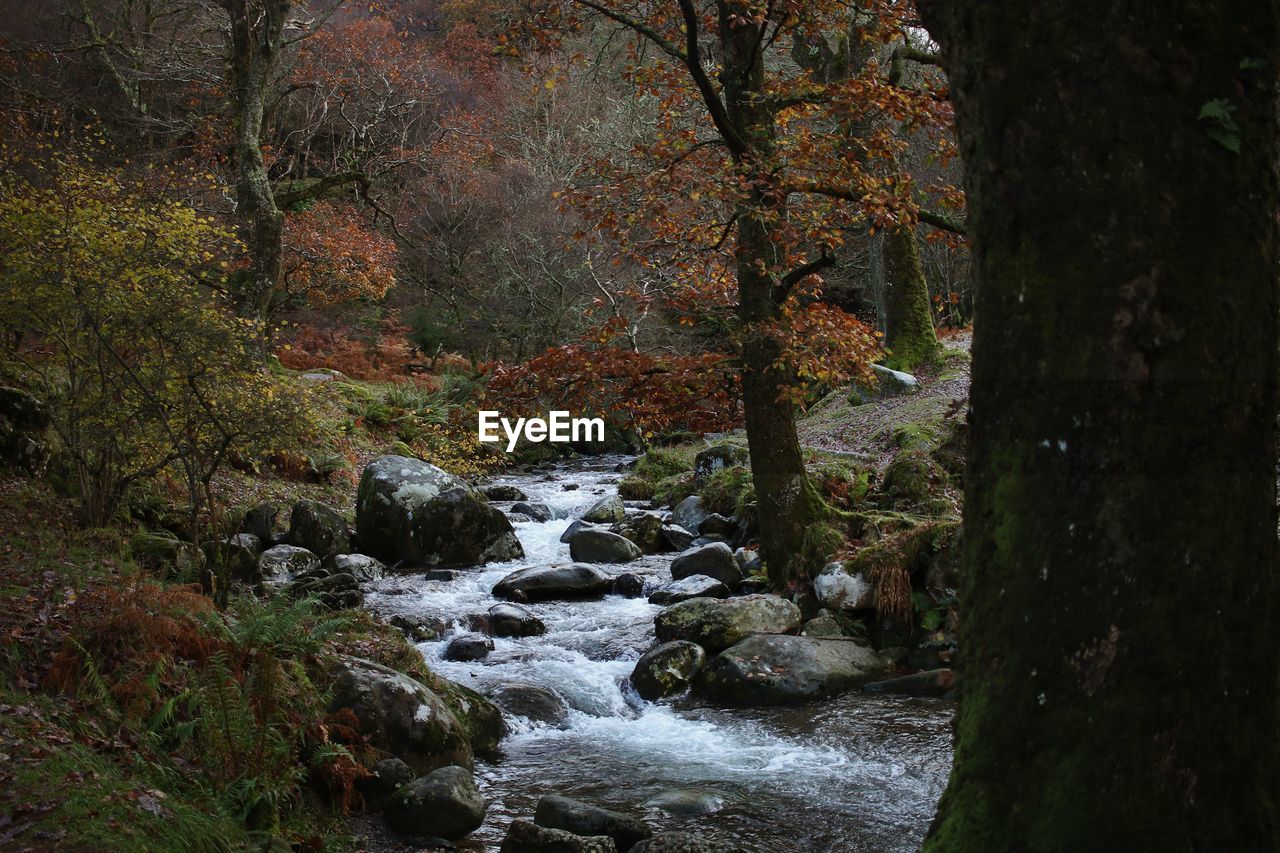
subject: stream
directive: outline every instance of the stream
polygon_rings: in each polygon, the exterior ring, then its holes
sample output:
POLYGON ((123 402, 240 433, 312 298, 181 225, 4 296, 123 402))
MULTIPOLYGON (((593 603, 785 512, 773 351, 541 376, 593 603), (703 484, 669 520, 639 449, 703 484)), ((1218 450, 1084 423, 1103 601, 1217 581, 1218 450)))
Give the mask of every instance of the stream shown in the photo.
MULTIPOLYGON (((561 518, 547 522, 515 522, 526 559, 458 572, 451 582, 426 581, 412 576, 389 577, 366 588, 366 606, 379 613, 443 618, 455 626, 441 640, 418 644, 430 668, 483 694, 504 683, 521 682, 550 687, 572 708, 567 725, 559 728, 512 717, 500 760, 477 761, 476 778, 490 804, 484 826, 471 837, 496 852, 513 818, 531 819, 539 796, 556 793, 644 817, 654 829, 693 832, 755 851, 917 851, 951 769, 951 701, 857 693, 794 708, 717 709, 687 698, 650 704, 636 696, 627 680, 636 660, 654 643, 653 616, 662 609, 643 598, 606 597, 602 600, 527 604, 548 626, 545 635, 494 639, 496 649, 480 662, 450 662, 440 657, 450 638, 466 629, 467 614, 483 612, 496 601, 489 591, 504 575, 523 566, 569 561, 569 547, 558 540, 570 521, 616 488, 618 456, 571 461, 533 474, 509 474, 494 481, 518 486, 532 501, 549 504, 561 518), (672 814, 649 802, 660 795, 698 802, 703 812, 672 814)), ((649 556, 623 566, 604 566, 612 575, 627 571, 646 577, 646 591, 669 579, 670 554, 649 556)))

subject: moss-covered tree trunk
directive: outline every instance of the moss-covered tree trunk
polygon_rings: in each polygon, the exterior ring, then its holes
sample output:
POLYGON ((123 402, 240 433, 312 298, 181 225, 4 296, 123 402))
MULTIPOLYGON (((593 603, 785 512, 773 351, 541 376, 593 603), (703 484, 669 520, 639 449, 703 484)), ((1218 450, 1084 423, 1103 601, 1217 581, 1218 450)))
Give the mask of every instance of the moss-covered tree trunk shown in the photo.
POLYGON ((961 697, 954 769, 925 849, 931 851, 1280 850, 1275 479, 1277 382, 1276 67, 1280 52, 1277 4, 1237 0, 1134 4, 1068 1, 919 0, 930 30, 945 46, 964 158, 976 282, 970 457, 965 510, 961 697))
POLYGON ((897 369, 910 371, 937 357, 939 345, 933 323, 929 292, 921 263, 914 229, 907 225, 890 229, 884 236, 883 255, 886 284, 885 319, 885 345, 890 354, 887 364, 897 369))

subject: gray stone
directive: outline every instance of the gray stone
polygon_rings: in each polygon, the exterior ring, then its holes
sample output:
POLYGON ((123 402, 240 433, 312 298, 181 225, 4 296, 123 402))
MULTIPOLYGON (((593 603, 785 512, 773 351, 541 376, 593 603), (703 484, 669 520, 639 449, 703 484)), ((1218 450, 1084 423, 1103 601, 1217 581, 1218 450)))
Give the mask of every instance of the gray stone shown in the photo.
POLYGON ((523 557, 522 548, 506 515, 486 502, 481 495, 462 480, 424 461, 400 456, 382 456, 370 463, 363 472, 357 496, 357 535, 364 551, 389 563, 411 567, 457 568, 523 557))
POLYGON ((346 521, 335 509, 317 501, 303 500, 294 505, 290 516, 289 543, 295 546, 305 548, 323 559, 351 552, 351 540, 346 521))
POLYGON ((705 537, 713 537, 728 541, 738 536, 738 520, 713 512, 703 519, 699 527, 699 535, 705 537))
POLYGON ((639 559, 642 555, 640 549, 632 541, 602 528, 583 528, 574 533, 569 540, 571 558, 576 562, 595 563, 624 563, 639 559))
POLYGON ((403 614, 396 614, 389 619, 387 623, 403 632, 406 637, 415 642, 424 642, 434 640, 444 633, 447 627, 445 620, 435 617, 410 616, 403 614))
POLYGON ((757 634, 746 638, 713 658, 702 668, 694 682, 695 693, 721 703, 760 706, 795 704, 837 694, 872 682, 885 671, 885 662, 875 651, 854 641, 757 634))
POLYGON ((545 624, 527 609, 516 604, 499 604, 491 607, 487 614, 487 622, 490 634, 494 636, 513 636, 517 637, 545 634, 545 624))
POLYGON ((395 830, 407 835, 458 840, 482 826, 487 808, 468 768, 446 765, 399 788, 388 800, 385 811, 387 822, 395 830))
POLYGON ((655 630, 658 641, 686 640, 697 643, 712 654, 724 650, 754 633, 784 634, 796 631, 802 623, 799 610, 794 603, 773 595, 752 595, 724 600, 705 598, 691 599, 671 606, 655 617, 655 630))
POLYGON ((507 834, 498 853, 617 853, 618 849, 612 839, 606 836, 581 836, 563 830, 541 827, 530 821, 517 819, 510 824, 507 834))
POLYGON ((626 572, 614 577, 612 590, 614 594, 629 598, 637 598, 643 596, 645 585, 644 578, 638 574, 626 572))
POLYGON ((837 639, 846 636, 840 623, 830 611, 823 609, 816 617, 805 622, 801 632, 803 636, 819 638, 837 639))
POLYGON ((715 473, 730 467, 749 464, 750 458, 748 449, 739 445, 723 443, 702 450, 695 456, 694 465, 694 471, 695 477, 701 480, 710 477, 715 473))
POLYGON ((574 534, 583 529, 595 529, 597 526, 584 521, 580 519, 578 519, 571 522, 562 534, 559 541, 562 543, 568 543, 574 534))
POLYGON ((724 599, 730 597, 731 591, 720 581, 705 575, 693 575, 665 584, 653 592, 648 599, 651 604, 668 605, 691 599, 703 597, 724 599))
POLYGON ((652 830, 639 818, 602 808, 570 798, 556 795, 549 795, 540 798, 535 811, 535 823, 540 826, 568 831, 577 835, 588 836, 606 835, 612 838, 620 849, 627 850, 652 835, 652 830))
POLYGON ((651 701, 686 692, 698 670, 704 665, 706 658, 704 650, 696 644, 688 641, 672 641, 658 646, 648 652, 639 659, 630 677, 631 683, 642 698, 651 701))
POLYGON ((600 500, 580 516, 581 520, 592 523, 604 524, 623 521, 625 514, 625 509, 622 499, 614 493, 600 500))
POLYGON ((613 578, 594 566, 583 563, 527 567, 508 574, 494 586, 492 593, 495 597, 517 601, 570 600, 602 597, 612 590, 613 578))
POLYGON ((496 501, 523 501, 527 500, 527 495, 517 487, 509 484, 493 484, 484 487, 481 491, 489 500, 496 501))
POLYGON ((319 557, 307 549, 289 545, 278 545, 264 551, 258 558, 258 570, 264 584, 283 583, 293 579, 299 575, 319 569, 321 565, 319 557))
POLYGON ((843 562, 833 562, 826 565, 813 580, 814 594, 822 606, 832 610, 850 612, 870 610, 874 607, 874 588, 868 579, 860 572, 849 572, 843 562))
POLYGON ((657 554, 671 551, 672 547, 668 538, 664 533, 661 517, 650 513, 644 513, 628 517, 612 526, 611 531, 623 536, 637 545, 644 554, 657 554))
POLYGON ((439 695, 409 676, 371 661, 345 657, 340 660, 334 679, 330 711, 349 709, 361 723, 362 733, 368 737, 371 745, 401 759, 416 772, 422 773, 450 764, 471 764, 472 752, 465 728, 439 695))
POLYGON ((374 811, 381 810, 390 797, 401 787, 410 783, 415 777, 412 770, 400 759, 392 757, 377 762, 371 769, 372 776, 357 781, 356 786, 365 801, 366 808, 374 811))
POLYGON ((520 513, 537 522, 546 522, 551 520, 555 514, 551 507, 544 503, 533 503, 522 501, 516 503, 511 510, 514 513, 520 513))
POLYGON ((655 809, 677 816, 692 816, 717 813, 734 799, 722 792, 708 789, 688 788, 677 788, 663 791, 643 803, 648 808, 655 809))
POLYGON ((446 647, 442 655, 445 660, 458 661, 473 661, 482 659, 494 649, 494 643, 492 639, 479 633, 472 632, 459 635, 452 639, 446 647))
POLYGON ((689 548, 696 537, 693 533, 678 525, 663 525, 662 534, 668 543, 671 551, 682 552, 689 548))
POLYGON ((672 578, 678 580, 696 575, 703 575, 714 578, 722 583, 731 590, 737 587, 741 580, 741 572, 730 548, 722 543, 713 543, 683 554, 673 560, 670 567, 672 578))
POLYGON ((641 842, 631 849, 630 853, 745 853, 743 848, 716 841, 700 834, 681 832, 663 832, 641 842))
POLYGON ((245 514, 240 526, 240 531, 257 537, 264 542, 269 542, 276 533, 275 527, 279 512, 279 507, 273 502, 263 502, 249 509, 245 514))
POLYGON ((362 582, 380 579, 387 574, 387 567, 382 562, 371 556, 360 554, 339 554, 332 557, 328 562, 336 572, 344 572, 350 574, 362 582))
POLYGON ((710 513, 703 506, 700 496, 693 495, 686 498, 676 505, 672 512, 673 522, 694 534, 698 534, 701 523, 710 513))
POLYGON ((538 685, 518 682, 511 682, 500 685, 489 693, 489 698, 507 713, 527 719, 560 727, 567 724, 569 708, 566 702, 554 691, 538 685))

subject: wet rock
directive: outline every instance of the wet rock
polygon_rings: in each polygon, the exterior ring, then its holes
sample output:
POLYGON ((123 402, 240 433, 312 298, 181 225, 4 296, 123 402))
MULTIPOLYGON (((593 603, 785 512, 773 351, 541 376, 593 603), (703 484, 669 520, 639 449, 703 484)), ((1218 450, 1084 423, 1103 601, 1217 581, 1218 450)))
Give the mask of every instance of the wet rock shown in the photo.
POLYGON ((694 534, 698 534, 701 523, 710 513, 703 506, 700 496, 693 495, 686 498, 676 505, 672 512, 672 518, 674 523, 694 534))
POLYGON ((684 528, 677 525, 664 525, 662 528, 662 533, 669 545, 671 551, 682 552, 690 547, 696 536, 684 528))
POLYGON ((570 524, 562 534, 559 541, 562 543, 568 543, 574 534, 583 529, 593 529, 597 526, 579 519, 570 522, 570 524))
POLYGON ((296 576, 320 569, 320 558, 307 549, 289 545, 277 545, 262 552, 258 559, 258 572, 263 582, 269 584, 287 582, 296 576))
POLYGON ((425 571, 421 573, 422 579, 426 581, 443 582, 452 582, 456 576, 456 571, 448 569, 435 569, 425 571))
POLYGON ((529 821, 517 819, 511 823, 503 843, 499 849, 499 853, 617 853, 618 849, 611 838, 604 836, 585 837, 562 830, 539 826, 529 821))
POLYGON ((628 517, 610 527, 611 531, 623 536, 636 544, 644 554, 657 554, 671 551, 672 547, 668 539, 664 534, 661 518, 655 514, 645 513, 628 517))
POLYGON ((710 513, 701 523, 699 529, 700 536, 728 541, 735 539, 739 533, 739 526, 737 520, 717 513, 710 513))
POLYGON ((705 449, 697 453, 694 460, 694 476, 700 480, 708 478, 717 472, 730 467, 749 464, 750 458, 748 449, 737 444, 722 443, 705 449))
POLYGON ((651 604, 668 605, 695 598, 705 597, 722 599, 730 597, 731 591, 722 582, 706 575, 691 575, 677 581, 673 581, 660 587, 648 597, 651 604))
POLYGON ((826 565, 813 580, 814 593, 823 607, 839 611, 852 612, 870 610, 874 608, 874 589, 868 579, 860 571, 849 572, 843 562, 833 562, 826 565))
POLYGON ((498 604, 490 608, 487 614, 487 624, 489 632, 492 636, 513 636, 517 637, 539 635, 545 633, 545 624, 527 609, 516 604, 498 604))
POLYGON ((865 692, 882 693, 891 693, 918 696, 943 696, 956 688, 956 680, 954 670, 944 668, 925 671, 866 684, 863 688, 865 692))
POLYGON ((741 580, 741 572, 730 548, 722 543, 713 543, 681 555, 673 560, 670 567, 672 578, 678 580, 696 575, 704 575, 718 580, 731 590, 737 587, 741 580))
POLYGON ((374 811, 381 810, 389 799, 399 788, 412 782, 415 777, 413 771, 400 759, 392 757, 377 762, 371 769, 372 776, 356 781, 357 789, 364 799, 367 809, 374 811))
POLYGON ((687 641, 672 641, 658 646, 648 652, 639 659, 630 677, 631 683, 642 698, 653 701, 669 696, 681 694, 687 690, 697 672, 705 663, 706 655, 701 646, 687 641))
POLYGON ((401 787, 388 800, 385 811, 386 820, 394 830, 408 835, 456 840, 462 838, 480 827, 485 817, 486 805, 469 771, 465 767, 447 766, 438 769, 401 787))
POLYGON ((650 839, 641 842, 631 849, 630 853, 744 853, 742 848, 712 840, 700 834, 681 832, 666 832, 655 835, 650 839))
POLYGON ((482 492, 490 501, 524 501, 528 499, 528 496, 516 486, 507 484, 492 484, 482 488, 482 492))
POLYGON ((492 639, 484 635, 472 632, 460 635, 452 639, 446 647, 442 655, 445 660, 456 661, 473 661, 483 659, 494 649, 494 643, 492 639))
POLYGON ((562 485, 562 491, 576 491, 580 489, 580 484, 576 483, 566 483, 562 485))
POLYGON ((625 514, 625 508, 621 497, 615 494, 600 500, 580 516, 581 520, 592 523, 606 524, 623 521, 625 514))
POLYGON ((645 582, 642 576, 630 572, 620 574, 614 578, 612 590, 614 594, 629 598, 637 598, 643 596, 644 592, 645 582))
POLYGON ((362 582, 380 579, 387 574, 387 567, 380 561, 373 557, 361 554, 339 554, 332 557, 327 563, 337 572, 350 574, 362 582))
POLYGON ((290 517, 289 542, 294 546, 305 548, 323 559, 351 552, 351 537, 345 518, 334 509, 318 501, 304 500, 294 504, 290 517))
POLYGON ((655 630, 658 641, 685 640, 697 643, 710 653, 720 652, 754 633, 783 634, 797 630, 802 623, 799 610, 793 603, 773 595, 752 595, 724 600, 699 598, 675 604, 658 614, 655 619, 655 630))
POLYGON ((357 535, 364 551, 389 563, 438 568, 454 568, 519 558, 524 553, 506 515, 484 501, 483 496, 461 479, 421 460, 400 456, 382 456, 370 463, 361 476, 356 509, 357 535))
POLYGON ((409 676, 368 660, 345 657, 340 660, 335 673, 330 711, 350 709, 361 724, 361 732, 369 737, 371 745, 401 759, 416 772, 422 773, 450 764, 471 764, 472 752, 464 726, 438 694, 409 676))
POLYGON ((279 513, 279 506, 269 501, 258 504, 246 511, 240 526, 240 532, 250 534, 265 542, 269 542, 276 533, 276 523, 279 513))
POLYGON ((582 528, 573 534, 569 540, 571 558, 576 562, 595 563, 624 563, 639 559, 642 555, 640 549, 628 539, 604 529, 598 528, 582 528))
POLYGON ((414 642, 425 642, 437 639, 443 634, 447 627, 443 619, 432 617, 411 616, 403 614, 393 615, 387 623, 399 630, 410 640, 414 642))
POLYGON ((570 798, 556 795, 550 795, 540 798, 535 811, 535 823, 546 828, 559 829, 583 836, 608 836, 614 840, 618 848, 625 851, 652 835, 652 830, 639 818, 602 808, 570 798))
POLYGON ((704 666, 694 681, 694 693, 722 703, 759 706, 795 704, 837 694, 873 681, 885 671, 885 662, 874 650, 850 640, 840 640, 758 634, 749 637, 723 651, 704 666))
POLYGON ((521 501, 512 506, 512 513, 520 513, 537 522, 546 522, 552 520, 555 514, 549 505, 542 503, 532 503, 521 501))
POLYGON ((613 579, 607 574, 594 566, 583 563, 527 567, 508 574, 494 586, 492 593, 495 597, 518 601, 571 600, 603 597, 613 588, 613 579))
POLYGON ((648 808, 655 809, 677 816, 692 816, 717 813, 729 803, 731 798, 722 792, 707 789, 687 788, 677 788, 661 792, 643 803, 648 808))
POLYGON ((513 682, 503 684, 492 691, 489 696, 492 701, 509 714, 559 727, 568 724, 569 705, 556 693, 548 688, 528 683, 513 682))

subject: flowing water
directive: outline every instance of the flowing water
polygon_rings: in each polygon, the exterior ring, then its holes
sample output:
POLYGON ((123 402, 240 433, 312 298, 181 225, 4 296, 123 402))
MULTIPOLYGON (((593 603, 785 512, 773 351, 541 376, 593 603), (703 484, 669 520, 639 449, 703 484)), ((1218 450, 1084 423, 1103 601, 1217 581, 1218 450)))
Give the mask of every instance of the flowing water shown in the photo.
MULTIPOLYGON (((444 618, 456 626, 439 641, 419 644, 428 664, 442 675, 484 693, 506 682, 530 683, 554 689, 572 708, 567 725, 559 727, 513 718, 499 760, 477 762, 477 778, 490 805, 485 824, 473 837, 495 851, 513 818, 531 819, 539 796, 557 793, 644 816, 655 829, 696 832, 754 851, 908 851, 918 849, 950 770, 950 701, 854 693, 796 708, 718 710, 689 699, 648 704, 633 693, 626 682, 635 662, 653 643, 653 616, 662 609, 644 600, 609 596, 600 601, 536 603, 529 606, 548 626, 544 636, 494 639, 496 649, 480 662, 449 662, 439 657, 452 635, 466 630, 467 615, 486 611, 495 601, 489 591, 504 575, 522 566, 569 561, 568 546, 558 541, 570 521, 616 487, 618 457, 568 463, 543 473, 500 478, 556 510, 559 520, 515 523, 526 559, 464 571, 447 583, 402 576, 380 581, 367 591, 367 605, 375 611, 444 618), (701 812, 656 806, 664 797, 696 802, 701 812)), ((668 580, 671 555, 658 555, 606 570, 642 574, 649 587, 668 580)))

